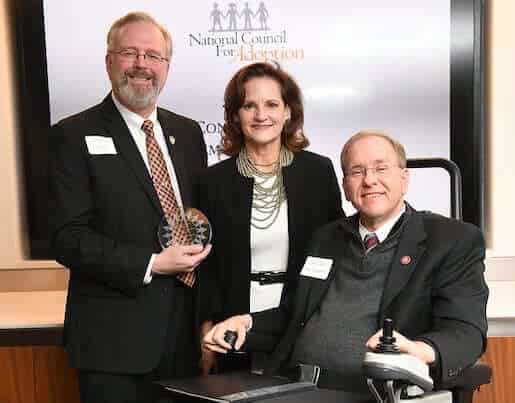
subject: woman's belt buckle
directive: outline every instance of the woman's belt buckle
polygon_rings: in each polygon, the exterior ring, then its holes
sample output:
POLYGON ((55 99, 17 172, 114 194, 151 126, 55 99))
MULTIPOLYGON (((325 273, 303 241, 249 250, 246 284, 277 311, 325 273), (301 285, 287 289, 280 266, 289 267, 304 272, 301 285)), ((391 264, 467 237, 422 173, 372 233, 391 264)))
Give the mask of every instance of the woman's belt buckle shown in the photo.
POLYGON ((278 283, 284 283, 286 276, 285 272, 265 271, 260 272, 251 273, 251 281, 257 281, 260 285, 264 285, 278 283))

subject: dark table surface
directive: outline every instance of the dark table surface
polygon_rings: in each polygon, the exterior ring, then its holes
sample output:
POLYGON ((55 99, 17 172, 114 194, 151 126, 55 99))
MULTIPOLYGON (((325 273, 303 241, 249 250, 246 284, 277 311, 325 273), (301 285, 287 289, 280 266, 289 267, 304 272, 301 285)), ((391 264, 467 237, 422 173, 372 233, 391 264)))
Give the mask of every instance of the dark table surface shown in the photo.
MULTIPOLYGON (((177 379, 165 382, 169 388, 180 390, 193 394, 202 395, 207 395, 216 398, 222 398, 226 395, 232 394, 247 390, 254 390, 265 387, 273 387, 287 382, 274 377, 260 376, 237 372, 220 375, 213 375, 206 377, 201 377, 178 380, 177 379)), ((311 390, 300 390, 290 391, 282 395, 254 400, 253 401, 264 403, 292 403, 296 402, 305 403, 364 403, 375 402, 373 395, 365 396, 348 392, 316 388, 311 390)), ((174 392, 164 391, 164 394, 173 397, 173 403, 180 403, 206 402, 208 399, 192 397, 185 397, 174 392)))

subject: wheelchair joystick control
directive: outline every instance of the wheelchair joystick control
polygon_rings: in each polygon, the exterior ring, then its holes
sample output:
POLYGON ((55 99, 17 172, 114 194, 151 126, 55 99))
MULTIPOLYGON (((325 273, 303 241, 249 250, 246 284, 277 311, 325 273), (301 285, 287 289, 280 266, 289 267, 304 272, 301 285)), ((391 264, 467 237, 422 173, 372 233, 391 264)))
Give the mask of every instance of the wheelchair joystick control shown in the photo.
POLYGON ((237 332, 235 331, 227 330, 224 334, 224 341, 231 345, 231 350, 234 351, 235 344, 237 339, 237 332))
POLYGON ((381 341, 377 346, 374 351, 377 353, 399 353, 399 347, 395 343, 396 339, 393 335, 393 321, 389 318, 385 318, 383 324, 383 330, 382 335, 379 340, 381 341))
POLYGON ((379 339, 379 343, 373 351, 366 352, 363 363, 363 372, 367 380, 368 386, 372 394, 378 403, 401 403, 401 393, 410 389, 409 396, 418 396, 425 391, 430 391, 433 387, 433 381, 429 374, 429 368, 426 363, 414 356, 406 353, 401 353, 396 343, 396 339, 393 335, 394 325, 392 319, 386 318, 383 323, 383 334, 379 339), (376 385, 382 385, 379 389, 376 385))

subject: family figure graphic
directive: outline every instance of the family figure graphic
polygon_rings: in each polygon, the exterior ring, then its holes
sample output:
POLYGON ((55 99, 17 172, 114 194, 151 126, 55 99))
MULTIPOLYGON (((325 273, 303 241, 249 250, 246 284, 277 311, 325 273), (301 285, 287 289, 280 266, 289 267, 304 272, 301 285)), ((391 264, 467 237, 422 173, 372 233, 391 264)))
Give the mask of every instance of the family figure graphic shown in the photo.
POLYGON ((218 3, 214 3, 210 16, 212 20, 212 25, 211 32, 236 31, 241 30, 245 30, 249 31, 254 30, 268 30, 267 21, 269 13, 265 6, 264 2, 260 2, 258 9, 254 11, 249 7, 249 3, 245 2, 243 9, 239 13, 236 3, 233 2, 228 5, 228 8, 225 13, 219 8, 218 3), (253 23, 257 19, 259 23, 259 27, 253 27, 253 23), (221 20, 228 21, 224 27, 221 20), (241 21, 243 21, 243 26, 237 26, 239 21, 241 25, 241 21))

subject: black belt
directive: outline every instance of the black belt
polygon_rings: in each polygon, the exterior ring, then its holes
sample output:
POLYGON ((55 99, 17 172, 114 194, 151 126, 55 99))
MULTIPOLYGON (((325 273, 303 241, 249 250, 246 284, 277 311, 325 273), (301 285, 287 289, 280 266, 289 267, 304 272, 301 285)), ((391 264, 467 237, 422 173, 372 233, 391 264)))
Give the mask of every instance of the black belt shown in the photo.
POLYGON ((261 272, 251 273, 251 281, 255 281, 260 283, 260 285, 277 283, 281 283, 285 282, 286 278, 286 273, 284 272, 265 271, 261 272))

